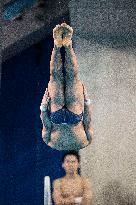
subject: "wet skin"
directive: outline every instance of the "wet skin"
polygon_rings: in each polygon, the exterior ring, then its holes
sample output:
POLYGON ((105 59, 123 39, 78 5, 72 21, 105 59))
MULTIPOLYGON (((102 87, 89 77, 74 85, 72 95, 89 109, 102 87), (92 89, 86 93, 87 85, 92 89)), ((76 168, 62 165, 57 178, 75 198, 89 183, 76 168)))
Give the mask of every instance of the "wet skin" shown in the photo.
POLYGON ((84 102, 87 97, 87 93, 85 87, 79 79, 78 76, 78 65, 76 56, 72 47, 72 42, 69 33, 72 35, 69 26, 67 29, 69 30, 65 34, 63 42, 63 46, 65 47, 65 61, 64 65, 65 69, 65 77, 62 70, 63 66, 60 52, 61 42, 61 38, 62 26, 58 26, 58 27, 54 29, 54 48, 52 52, 50 64, 50 80, 48 86, 48 91, 47 89, 43 98, 42 103, 46 104, 50 112, 54 112, 60 110, 65 104, 66 108, 76 114, 84 113, 82 120, 78 124, 68 125, 63 125, 61 124, 57 125, 51 122, 48 114, 44 112, 41 112, 41 117, 43 124, 42 136, 44 141, 53 148, 60 150, 67 150, 80 149, 88 145, 91 141, 92 132, 91 129, 91 106, 87 106, 84 102), (47 104, 47 98, 49 99, 47 104))

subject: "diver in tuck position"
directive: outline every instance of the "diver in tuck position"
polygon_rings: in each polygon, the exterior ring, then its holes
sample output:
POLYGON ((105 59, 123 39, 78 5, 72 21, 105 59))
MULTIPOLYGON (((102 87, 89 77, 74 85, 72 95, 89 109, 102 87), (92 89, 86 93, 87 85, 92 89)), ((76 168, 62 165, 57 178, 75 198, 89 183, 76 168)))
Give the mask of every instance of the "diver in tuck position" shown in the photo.
POLYGON ((46 88, 45 94, 44 94, 40 108, 41 110, 41 118, 43 126, 42 133, 42 137, 45 143, 51 147, 58 150, 77 150, 81 149, 91 143, 92 138, 91 119, 91 109, 90 100, 87 96, 87 92, 85 87, 79 79, 78 74, 78 65, 77 61, 76 56, 72 47, 72 39, 73 30, 70 26, 65 23, 60 24, 62 25, 57 25, 53 30, 54 46, 51 57, 50 66, 50 80, 48 84, 48 89, 46 88), (60 50, 63 45, 65 48, 65 55, 64 68, 63 70, 63 65, 60 50), (65 69, 65 73, 62 71, 65 69))

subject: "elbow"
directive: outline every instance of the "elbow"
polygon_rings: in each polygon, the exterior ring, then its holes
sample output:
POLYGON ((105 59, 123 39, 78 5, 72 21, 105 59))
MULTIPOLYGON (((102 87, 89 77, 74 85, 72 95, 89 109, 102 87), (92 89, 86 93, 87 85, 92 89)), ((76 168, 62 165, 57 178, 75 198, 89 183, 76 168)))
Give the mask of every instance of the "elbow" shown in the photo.
POLYGON ((92 200, 90 198, 86 198, 84 201, 84 204, 87 205, 91 205, 92 200))
POLYGON ((62 205, 62 204, 60 200, 54 200, 55 204, 58 205, 62 205))
POLYGON ((89 129, 85 128, 85 131, 87 139, 90 145, 92 141, 92 139, 93 133, 92 128, 87 128, 89 129))
POLYGON ((57 197, 53 196, 53 199, 56 205, 62 205, 63 204, 61 199, 57 197))
POLYGON ((45 119, 42 124, 43 124, 43 125, 47 131, 51 130, 51 122, 48 120, 45 121, 45 119))
POLYGON ((90 145, 92 141, 92 136, 88 130, 86 133, 87 139, 89 143, 90 145))
POLYGON ((48 144, 50 139, 50 132, 44 131, 42 131, 42 138, 45 143, 48 144))
POLYGON ((92 201, 92 193, 90 193, 83 196, 83 204, 87 205, 91 205, 92 201))

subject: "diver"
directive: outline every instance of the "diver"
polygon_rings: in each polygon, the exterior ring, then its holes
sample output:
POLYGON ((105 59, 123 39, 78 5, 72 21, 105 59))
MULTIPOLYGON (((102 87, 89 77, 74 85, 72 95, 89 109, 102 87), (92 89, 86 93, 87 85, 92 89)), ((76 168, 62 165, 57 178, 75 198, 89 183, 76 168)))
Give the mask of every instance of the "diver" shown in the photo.
POLYGON ((90 100, 88 97, 87 92, 85 87, 78 77, 78 64, 76 56, 74 50, 72 46, 72 40, 73 30, 70 26, 65 23, 60 24, 62 25, 57 25, 53 30, 54 46, 51 57, 50 66, 50 80, 44 94, 40 108, 41 110, 41 115, 40 115, 43 125, 42 133, 42 137, 45 143, 51 147, 58 150, 78 150, 83 148, 90 144, 92 139, 91 114, 91 107, 90 100), (60 50, 62 46, 65 48, 65 60, 63 64, 62 60, 60 50))

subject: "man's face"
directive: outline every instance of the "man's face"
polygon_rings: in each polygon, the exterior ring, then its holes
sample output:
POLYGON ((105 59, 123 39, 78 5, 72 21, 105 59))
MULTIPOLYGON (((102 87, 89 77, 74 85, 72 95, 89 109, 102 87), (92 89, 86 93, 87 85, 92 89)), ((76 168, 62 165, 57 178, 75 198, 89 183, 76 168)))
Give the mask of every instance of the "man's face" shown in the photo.
POLYGON ((71 155, 67 155, 65 158, 63 165, 64 169, 65 169, 66 173, 72 173, 77 172, 77 171, 79 167, 79 163, 77 158, 75 157, 77 156, 71 155))

